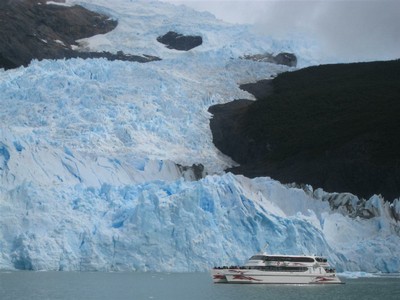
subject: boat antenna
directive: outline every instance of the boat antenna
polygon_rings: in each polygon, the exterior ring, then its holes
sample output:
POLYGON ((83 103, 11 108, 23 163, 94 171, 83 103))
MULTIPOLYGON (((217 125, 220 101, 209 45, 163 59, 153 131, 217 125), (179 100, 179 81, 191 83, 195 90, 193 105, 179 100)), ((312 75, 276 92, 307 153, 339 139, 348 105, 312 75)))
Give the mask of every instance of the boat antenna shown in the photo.
POLYGON ((269 245, 270 244, 266 243, 263 248, 263 253, 266 253, 266 249, 267 249, 269 245))

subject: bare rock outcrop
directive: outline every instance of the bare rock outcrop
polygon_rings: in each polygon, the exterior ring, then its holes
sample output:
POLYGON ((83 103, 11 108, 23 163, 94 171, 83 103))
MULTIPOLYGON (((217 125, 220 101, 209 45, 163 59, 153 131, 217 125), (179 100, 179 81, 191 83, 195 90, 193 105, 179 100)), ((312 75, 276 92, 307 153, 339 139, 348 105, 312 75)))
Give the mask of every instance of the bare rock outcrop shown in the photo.
POLYGON ((291 67, 296 67, 297 65, 297 59, 296 55, 292 53, 283 52, 276 55, 274 55, 269 53, 250 55, 246 55, 241 58, 251 60, 255 61, 266 62, 277 64, 284 65, 291 67))
POLYGON ((202 38, 201 36, 197 36, 185 35, 171 31, 169 31, 165 35, 157 37, 157 41, 167 46, 167 48, 172 49, 183 51, 187 51, 192 49, 202 44, 202 38))
POLYGON ((94 58, 103 57, 112 60, 123 60, 145 62, 160 59, 155 57, 136 55, 126 55, 121 52, 116 54, 105 52, 80 52, 74 50, 74 46, 78 46, 77 40, 108 32, 116 28, 118 22, 106 15, 90 11, 81 6, 77 5, 71 7, 48 2, 44 0, 1 0, 0 5, 0 68, 9 69, 27 65, 33 60, 71 58, 94 58))

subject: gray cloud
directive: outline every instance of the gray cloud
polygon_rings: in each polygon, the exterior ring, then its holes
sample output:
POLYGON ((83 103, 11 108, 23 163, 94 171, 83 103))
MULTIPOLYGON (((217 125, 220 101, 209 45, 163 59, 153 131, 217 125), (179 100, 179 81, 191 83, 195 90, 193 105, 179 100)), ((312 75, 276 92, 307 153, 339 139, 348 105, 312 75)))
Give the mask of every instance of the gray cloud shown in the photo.
POLYGON ((319 54, 322 58, 333 57, 340 61, 382 60, 400 58, 400 1, 367 1, 363 0, 343 1, 326 0, 322 1, 281 1, 211 1, 171 0, 168 2, 179 2, 199 10, 206 10, 211 12, 219 18, 232 23, 251 23, 256 25, 260 32, 277 37, 283 37, 297 33, 316 40, 320 46, 319 54))

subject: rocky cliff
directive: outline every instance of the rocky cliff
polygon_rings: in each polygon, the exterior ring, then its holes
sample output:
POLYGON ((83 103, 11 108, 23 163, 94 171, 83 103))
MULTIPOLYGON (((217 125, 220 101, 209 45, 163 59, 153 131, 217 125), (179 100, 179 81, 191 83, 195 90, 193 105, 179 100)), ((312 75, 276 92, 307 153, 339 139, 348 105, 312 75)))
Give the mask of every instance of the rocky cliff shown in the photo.
POLYGON ((318 66, 282 74, 271 81, 264 81, 241 87, 255 94, 258 102, 240 101, 212 107, 209 111, 214 114, 211 124, 215 146, 238 162, 241 166, 228 170, 251 177, 268 176, 286 183, 310 184, 315 188, 320 187, 329 192, 350 192, 363 197, 369 197, 374 194, 381 194, 387 199, 392 200, 400 196, 400 124, 398 116, 400 109, 400 60, 395 61, 318 66))
POLYGON ((114 29, 118 24, 117 20, 113 20, 108 16, 90 11, 78 5, 70 7, 58 4, 54 1, 49 3, 44 0, 2 0, 0 4, 0 68, 9 69, 28 65, 32 59, 54 59, 80 57, 84 58, 97 57, 104 57, 111 60, 125 60, 145 62, 159 58, 145 56, 127 55, 121 52, 114 54, 106 52, 99 53, 75 51, 73 46, 78 46, 76 41, 93 35, 106 33, 114 29))

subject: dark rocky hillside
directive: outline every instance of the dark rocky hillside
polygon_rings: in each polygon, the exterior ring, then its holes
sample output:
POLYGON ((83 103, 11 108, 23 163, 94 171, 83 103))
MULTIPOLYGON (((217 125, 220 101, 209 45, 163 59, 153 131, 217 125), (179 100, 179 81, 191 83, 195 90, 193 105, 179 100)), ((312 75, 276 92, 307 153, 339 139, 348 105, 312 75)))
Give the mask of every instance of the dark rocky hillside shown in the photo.
POLYGON ((381 194, 390 201, 400 196, 400 61, 329 65, 306 68, 298 71, 281 74, 270 82, 266 81, 241 87, 255 94, 257 102, 239 101, 209 108, 214 115, 211 124, 215 146, 242 165, 228 171, 252 177, 259 176, 269 176, 284 183, 310 184, 315 188, 320 187, 331 192, 350 192, 363 197, 368 197, 374 194, 381 194))
MULTIPOLYGON (((51 4, 46 4, 46 0, 0 0, 0 68, 8 69, 28 65, 32 59, 53 59, 79 57, 85 58, 96 57, 103 57, 113 60, 118 59, 145 62, 158 58, 142 56, 126 55, 121 52, 114 54, 106 52, 99 53, 91 52, 80 52, 72 50, 72 45, 77 45, 76 40, 92 36, 98 34, 103 34, 112 30, 117 26, 118 22, 111 19, 107 16, 90 11, 80 6, 69 7, 51 4)), ((65 2, 61 0, 55 2, 65 2)))

